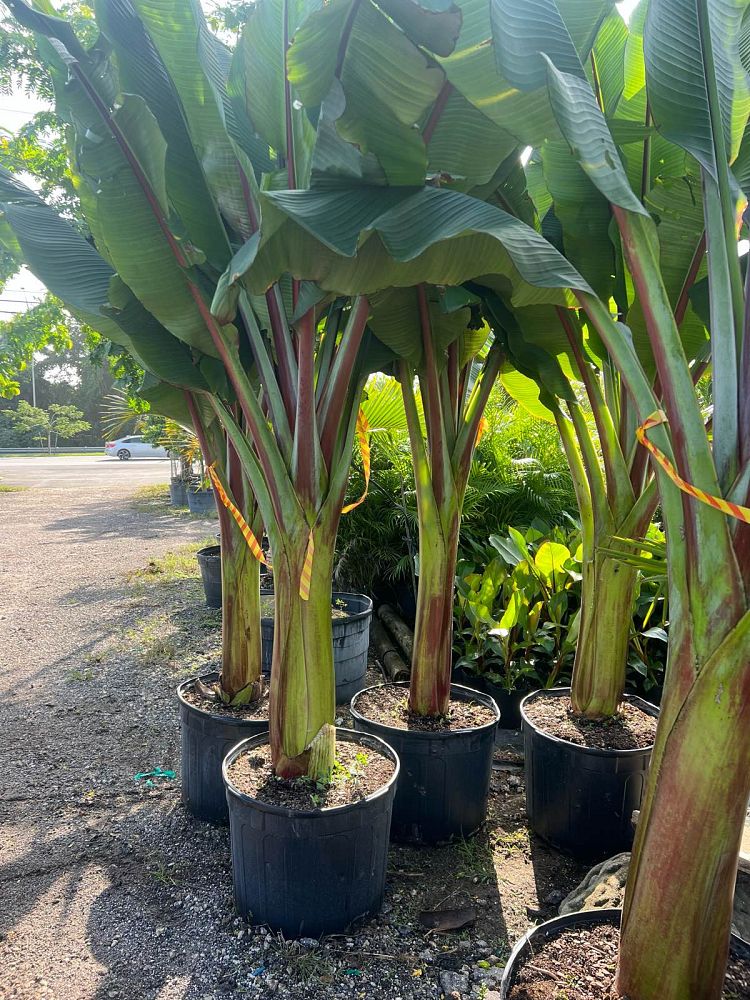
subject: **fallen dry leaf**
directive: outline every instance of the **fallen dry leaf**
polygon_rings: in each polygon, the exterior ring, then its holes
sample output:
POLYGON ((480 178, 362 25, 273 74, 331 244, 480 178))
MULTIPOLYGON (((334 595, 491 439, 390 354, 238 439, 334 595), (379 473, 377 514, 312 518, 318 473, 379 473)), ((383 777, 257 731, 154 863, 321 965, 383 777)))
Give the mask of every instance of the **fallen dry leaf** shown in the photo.
POLYGON ((459 930, 474 923, 477 918, 477 909, 471 905, 466 907, 422 911, 419 918, 422 925, 437 933, 442 933, 459 930))

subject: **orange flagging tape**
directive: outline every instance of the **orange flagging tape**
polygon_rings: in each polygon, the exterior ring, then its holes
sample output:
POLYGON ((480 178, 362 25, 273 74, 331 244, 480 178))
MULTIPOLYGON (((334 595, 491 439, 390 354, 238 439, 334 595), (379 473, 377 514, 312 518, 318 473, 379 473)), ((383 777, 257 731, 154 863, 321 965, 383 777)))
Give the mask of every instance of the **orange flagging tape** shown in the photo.
POLYGON ((370 448, 368 439, 369 425, 364 412, 360 409, 358 414, 356 426, 356 434, 361 453, 365 482, 365 488, 361 497, 357 501, 343 507, 341 513, 345 514, 351 511, 360 505, 365 499, 368 493, 369 485, 371 463, 370 448))
POLYGON ((475 441, 475 447, 478 446, 482 438, 487 430, 489 426, 487 419, 482 416, 478 425, 477 430, 475 441))
POLYGON ((214 487, 222 503, 227 509, 236 522, 252 553, 256 559, 265 565, 268 565, 261 547, 248 524, 241 513, 228 497, 212 465, 207 469, 214 487))
POLYGON ((744 522, 750 524, 750 509, 705 492, 680 477, 671 461, 646 437, 646 431, 651 428, 667 422, 666 414, 662 411, 654 411, 636 431, 637 439, 652 455, 679 489, 698 500, 734 518, 744 522))
MULTIPOLYGON (((212 482, 222 503, 234 518, 255 558, 264 564, 268 565, 261 548, 245 519, 227 495, 212 465, 208 470, 212 482)), ((371 465, 370 448, 368 438, 369 426, 364 413, 360 408, 357 419, 356 432, 362 458, 365 481, 365 489, 363 494, 357 501, 345 506, 341 513, 346 514, 360 505, 368 494, 371 465)), ((314 551, 313 529, 311 527, 308 538, 308 543, 299 586, 299 595, 305 602, 309 599, 314 551)))

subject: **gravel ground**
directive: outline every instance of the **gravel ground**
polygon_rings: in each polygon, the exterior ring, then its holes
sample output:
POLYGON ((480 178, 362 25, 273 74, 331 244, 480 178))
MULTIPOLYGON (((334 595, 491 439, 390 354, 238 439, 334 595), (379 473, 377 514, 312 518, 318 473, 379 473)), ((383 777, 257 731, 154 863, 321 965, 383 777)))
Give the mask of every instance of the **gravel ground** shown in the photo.
POLYGON ((288 943, 265 929, 247 926, 233 914, 227 831, 193 821, 179 802, 179 738, 174 687, 181 678, 216 665, 220 615, 202 606, 199 582, 162 557, 185 543, 211 537, 216 523, 174 516, 158 506, 135 508, 123 487, 0 493, 0 515, 6 530, 0 574, 0 771, 0 997, 21 1000, 218 1000, 222 998, 293 997, 300 1000, 415 1000, 470 996, 492 1000, 510 944, 531 923, 551 915, 585 870, 530 838, 523 819, 523 777, 511 751, 498 753, 487 828, 470 842, 440 849, 392 848, 385 906, 379 918, 348 936, 288 943), (478 914, 474 926, 444 935, 430 934, 418 921, 421 910, 472 906, 478 914), (159 767, 178 772, 175 779, 134 780, 134 775, 159 767))

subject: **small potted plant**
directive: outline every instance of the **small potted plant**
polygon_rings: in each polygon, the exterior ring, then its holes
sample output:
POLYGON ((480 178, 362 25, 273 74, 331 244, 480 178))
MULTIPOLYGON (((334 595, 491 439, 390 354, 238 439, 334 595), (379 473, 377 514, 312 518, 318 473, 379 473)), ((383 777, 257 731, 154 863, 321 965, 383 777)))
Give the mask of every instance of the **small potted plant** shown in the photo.
POLYGON ((190 482, 187 488, 187 502, 190 513, 194 515, 209 516, 215 514, 217 509, 214 491, 205 469, 205 465, 202 455, 199 461, 200 469, 199 475, 190 482))
MULTIPOLYGON (((332 595, 332 623, 333 655, 337 704, 348 704, 352 697, 365 686, 369 644, 369 634, 373 603, 367 595, 334 591, 332 595)), ((263 669, 265 674, 270 675, 271 671, 274 631, 274 603, 272 590, 262 593, 261 616, 261 625, 263 637, 263 669)))
POLYGON ((507 536, 491 535, 484 549, 472 542, 475 558, 462 559, 458 564, 455 615, 455 644, 458 654, 454 674, 459 679, 492 695, 500 709, 502 728, 521 729, 520 704, 526 694, 539 687, 551 687, 570 669, 575 645, 575 627, 580 600, 580 562, 576 557, 580 531, 567 531, 536 521, 523 534, 512 528, 507 536))

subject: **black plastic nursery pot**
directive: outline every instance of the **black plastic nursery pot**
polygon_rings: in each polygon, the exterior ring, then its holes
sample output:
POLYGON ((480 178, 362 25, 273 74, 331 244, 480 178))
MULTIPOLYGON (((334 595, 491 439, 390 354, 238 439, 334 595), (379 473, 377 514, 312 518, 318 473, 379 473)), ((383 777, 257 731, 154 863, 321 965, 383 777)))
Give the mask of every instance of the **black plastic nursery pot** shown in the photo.
POLYGON ((172 506, 184 508, 188 506, 187 492, 187 488, 184 480, 179 478, 171 480, 169 488, 170 496, 170 502, 172 506))
POLYGON ((481 691, 490 695, 497 705, 500 713, 499 727, 503 729, 520 730, 522 724, 520 707, 523 699, 532 689, 528 687, 509 691, 501 685, 494 683, 481 675, 472 673, 461 667, 453 670, 453 678, 455 682, 481 691))
POLYGON ((198 550, 197 555, 204 590, 206 605, 210 608, 222 608, 222 587, 221 552, 220 545, 211 545, 198 550))
POLYGON ((190 513, 204 515, 210 515, 216 513, 216 506, 214 497, 214 493, 212 489, 187 489, 187 503, 190 513))
MULTIPOLYGON (((355 730, 380 737, 395 750, 401 761, 401 772, 393 808, 392 839, 407 843, 440 843, 470 836, 482 825, 486 816, 495 735, 499 711, 493 699, 487 694, 453 683, 451 690, 451 699, 476 702, 491 709, 495 716, 493 721, 476 728, 435 732, 401 729, 370 720, 357 709, 358 700, 366 692, 393 685, 379 685, 365 689, 352 699, 351 708, 355 730)), ((408 689, 408 682, 397 685, 408 689)))
MULTIPOLYGON (((247 737, 268 731, 268 720, 250 720, 224 715, 213 714, 190 704, 185 698, 185 692, 195 681, 191 679, 179 685, 177 691, 180 707, 182 778, 182 802, 191 814, 200 819, 219 824, 227 824, 229 819, 227 801, 222 778, 222 762, 231 748, 247 737)), ((206 684, 218 680, 217 672, 200 676, 206 684)))
MULTIPOLYGON (((527 813, 532 830, 555 846, 587 861, 601 860, 631 848, 634 832, 631 814, 640 807, 648 771, 652 747, 625 750, 593 748, 577 745, 544 732, 527 717, 526 709, 536 698, 570 698, 570 688, 555 688, 526 695, 521 704, 524 741, 524 759, 527 813)), ((635 696, 624 696, 627 701, 654 716, 659 715, 656 707, 635 696)))
MULTIPOLYGON (((581 911, 556 917, 530 929, 514 946, 505 968, 499 991, 500 1000, 506 1000, 516 983, 519 972, 545 942, 555 937, 562 931, 575 926, 594 926, 602 924, 612 924, 619 927, 621 922, 622 910, 618 908, 603 908, 599 909, 581 911)), ((750 946, 740 938, 733 934, 730 943, 730 952, 738 958, 750 961, 750 946)))
POLYGON ((325 809, 298 811, 263 802, 239 791, 228 777, 228 768, 243 752, 268 743, 268 734, 247 739, 229 752, 222 767, 230 818, 230 835, 235 904, 239 914, 291 937, 317 937, 346 930, 349 926, 378 912, 383 902, 392 809, 399 772, 398 755, 379 738, 338 728, 335 738, 379 752, 395 763, 394 773, 382 788, 358 802, 325 809))
MULTIPOLYGON (((340 704, 349 702, 353 696, 365 686, 370 625, 372 617, 373 601, 366 595, 341 592, 333 592, 331 601, 346 611, 346 618, 333 617, 332 621, 334 666, 336 682, 336 703, 340 704)), ((268 675, 271 670, 274 627, 273 617, 263 617, 261 623, 263 642, 263 671, 268 675)))
POLYGON ((501 1000, 507 1000, 509 993, 516 984, 517 974, 543 943, 555 937, 563 930, 576 926, 593 926, 601 924, 611 923, 619 927, 621 918, 621 908, 603 908, 601 909, 582 911, 557 917, 531 928, 514 946, 505 968, 499 991, 501 1000))

